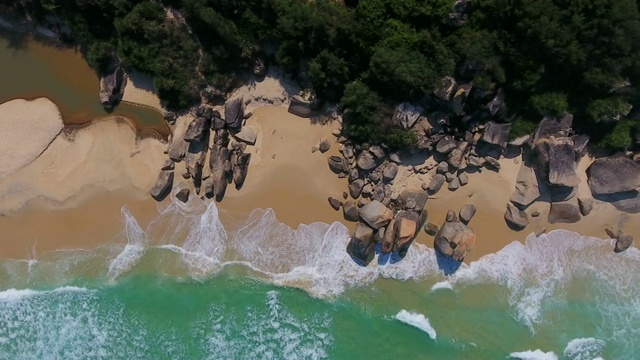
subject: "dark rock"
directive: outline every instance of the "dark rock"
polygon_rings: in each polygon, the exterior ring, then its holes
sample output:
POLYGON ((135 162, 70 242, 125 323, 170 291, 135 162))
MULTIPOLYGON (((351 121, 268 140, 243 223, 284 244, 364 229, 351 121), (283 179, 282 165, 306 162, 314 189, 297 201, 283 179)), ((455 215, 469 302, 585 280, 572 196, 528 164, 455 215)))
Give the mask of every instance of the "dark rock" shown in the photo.
POLYGON ((162 201, 170 192, 172 188, 173 184, 174 176, 174 172, 169 170, 164 170, 159 173, 157 180, 155 184, 150 191, 151 196, 157 201, 162 201))
POLYGON ((606 195, 596 195, 597 199, 608 202, 612 205, 618 210, 627 213, 640 213, 640 192, 633 190, 635 191, 624 192, 606 195))
POLYGON ((578 187, 555 186, 549 185, 547 192, 549 193, 551 202, 562 202, 567 201, 574 198, 578 191, 578 187))
POLYGON ((456 81, 451 77, 448 76, 443 78, 440 86, 434 90, 434 95, 440 99, 445 101, 449 101, 457 87, 456 81))
POLYGON ((520 210, 510 203, 508 203, 506 211, 504 217, 508 225, 511 229, 519 231, 525 228, 529 223, 528 215, 523 211, 520 210))
POLYGON ((419 213, 423 211, 425 206, 428 199, 428 193, 421 191, 405 190, 400 194, 399 199, 404 205, 404 209, 409 210, 413 210, 419 213))
POLYGON ((469 252, 474 248, 476 240, 476 236, 472 229, 463 223, 456 221, 451 222, 445 222, 434 237, 434 247, 443 254, 452 258, 457 261, 462 261, 469 252))
POLYGON ((347 200, 345 199, 347 199, 349 195, 348 193, 343 191, 342 195, 343 199, 347 200))
POLYGON ((447 154, 456 148, 457 144, 454 138, 453 137, 445 136, 439 141, 438 142, 436 146, 436 151, 442 154, 447 154))
POLYGON ((458 179, 461 186, 465 186, 468 184, 469 180, 468 176, 467 174, 463 172, 458 175, 458 179))
POLYGON ((498 160, 492 157, 488 156, 484 158, 484 159, 486 163, 484 164, 488 167, 487 168, 498 171, 500 170, 501 166, 498 160))
POLYGON ((343 206, 343 211, 344 219, 348 221, 356 222, 359 218, 359 214, 358 210, 353 201, 346 201, 343 206))
POLYGON ((392 219, 387 226, 382 241, 381 252, 384 254, 389 254, 393 250, 395 239, 395 227, 396 219, 392 219))
POLYGON ((538 181, 534 170, 526 164, 526 161, 523 161, 518 174, 515 189, 510 199, 510 201, 521 206, 526 207, 539 198, 540 194, 538 181))
POLYGON ((163 113, 163 115, 166 121, 170 124, 175 124, 177 117, 176 113, 172 111, 164 110, 163 113))
POLYGON ((222 119, 218 117, 214 117, 212 121, 212 129, 217 131, 225 128, 226 124, 225 120, 222 119))
POLYGON ((329 203, 332 208, 337 211, 343 204, 341 201, 335 198, 331 197, 329 197, 328 200, 329 203))
POLYGON ((254 75, 258 78, 262 78, 266 75, 268 66, 268 61, 266 57, 262 55, 256 57, 253 61, 253 65, 252 70, 254 75))
POLYGON ((452 99, 450 103, 451 110, 458 116, 462 115, 464 112, 465 103, 468 96, 472 87, 470 84, 465 84, 459 86, 455 92, 452 99))
POLYGON ((469 146, 469 143, 465 141, 461 141, 456 148, 451 151, 448 155, 447 161, 452 167, 457 169, 462 167, 464 159, 464 155, 465 155, 469 146))
POLYGON ((384 203, 385 196, 386 196, 384 187, 382 186, 376 186, 374 189, 372 196, 372 200, 376 200, 382 202, 380 203, 384 203))
POLYGON ((509 137, 511 127, 511 123, 506 123, 502 124, 491 121, 489 121, 486 125, 484 134, 481 140, 491 144, 497 145, 503 148, 506 148, 509 137))
POLYGON ((383 175, 383 179, 385 182, 389 182, 393 180, 397 176, 398 170, 398 165, 394 163, 390 162, 392 163, 388 163, 384 170, 383 175))
POLYGON ((292 97, 288 108, 288 112, 297 116, 305 118, 309 118, 313 113, 315 106, 312 101, 308 101, 304 99, 300 96, 297 95, 292 97))
POLYGON ((361 195, 364 185, 365 185, 364 180, 360 179, 355 179, 349 186, 349 192, 352 198, 356 199, 357 198, 361 195))
POLYGON ((206 118, 202 117, 198 117, 190 122, 184 136, 184 140, 188 142, 201 141, 207 136, 210 129, 210 123, 206 118))
POLYGON ((384 205, 379 201, 374 200, 364 206, 360 210, 360 215, 361 219, 365 222, 371 227, 376 230, 383 226, 387 225, 393 217, 393 212, 384 205))
POLYGON ((230 140, 229 137, 229 133, 227 130, 223 129, 222 130, 218 130, 215 132, 214 139, 214 144, 226 148, 229 144, 230 140))
POLYGON ((318 149, 319 149, 321 153, 325 153, 330 149, 331 145, 331 144, 328 139, 323 139, 319 141, 318 149))
POLYGON ((357 162, 357 166, 361 169, 366 171, 374 168, 377 166, 376 159, 375 159, 373 154, 368 151, 364 150, 366 151, 362 151, 358 157, 357 162))
POLYGON ((495 116, 500 114, 500 113, 504 111, 505 100, 505 96, 504 91, 500 88, 494 98, 487 105, 487 109, 491 115, 491 116, 495 116))
POLYGON ((434 194, 438 192, 442 187, 445 182, 445 176, 441 174, 436 174, 433 178, 429 184, 427 189, 430 194, 434 194))
POLYGON ((552 184, 572 187, 576 186, 581 182, 576 172, 576 158, 574 150, 574 145, 571 139, 566 137, 561 138, 553 138, 538 143, 535 148, 538 155, 538 161, 539 169, 541 174, 548 174, 547 180, 552 184), (546 162, 546 165, 540 162, 546 162))
POLYGON ((629 158, 625 156, 613 156, 595 160, 587 170, 588 178, 588 184, 593 194, 602 195, 634 191, 640 187, 640 165, 629 158))
POLYGON ((374 156, 376 160, 382 160, 384 159, 386 155, 384 150, 380 146, 376 145, 373 145, 368 148, 368 151, 374 156))
POLYGON ((346 163, 343 158, 333 155, 335 156, 330 156, 328 159, 328 164, 330 168, 334 173, 339 174, 344 172, 348 170, 348 167, 346 163))
POLYGON ((359 172, 357 168, 353 168, 349 170, 348 177, 349 182, 352 182, 358 179, 360 176, 359 172))
POLYGON ((580 198, 579 196, 578 201, 579 209, 582 216, 586 216, 590 214, 593 208, 594 199, 590 198, 580 198))
POLYGON ((445 180, 449 183, 456 177, 452 174, 453 173, 447 172, 443 175, 445 176, 445 180))
POLYGON ((175 197, 179 200, 184 203, 187 203, 189 199, 190 190, 187 188, 183 188, 185 189, 182 189, 177 193, 175 197))
POLYGON ((446 218, 446 222, 452 222, 457 221, 457 219, 455 211, 451 210, 450 209, 447 213, 446 218))
POLYGON ((475 206, 471 204, 466 204, 468 205, 463 206, 459 213, 459 217, 461 222, 465 224, 465 225, 469 223, 472 218, 475 214, 476 210, 475 206))
POLYGON ((576 161, 577 161, 586 154, 587 146, 590 140, 589 136, 587 135, 574 135, 570 137, 573 142, 574 146, 574 150, 576 157, 576 161))
POLYGON ((439 227, 438 226, 430 222, 426 224, 424 228, 425 232, 429 235, 434 236, 436 235, 439 229, 439 227))
POLYGON ((581 217, 579 207, 577 201, 567 201, 569 202, 553 203, 551 204, 551 208, 548 217, 548 222, 552 224, 559 223, 574 223, 579 221, 581 217))
POLYGON ((242 123, 244 116, 244 108, 243 99, 244 98, 240 97, 235 99, 227 101, 225 104, 225 110, 224 108, 225 116, 225 122, 229 128, 238 130, 242 127, 242 123))
POLYGON ((471 167, 480 167, 484 166, 485 162, 486 161, 482 158, 474 155, 469 155, 469 157, 467 159, 467 165, 471 167))
POLYGON ((232 167, 231 162, 231 154, 228 148, 218 145, 214 145, 211 150, 209 162, 209 166, 211 171, 211 177, 213 180, 213 193, 217 199, 221 200, 225 193, 229 178, 231 174, 232 167))
POLYGON ((546 116, 540 121, 532 139, 534 144, 538 143, 539 140, 553 136, 560 137, 564 136, 568 136, 571 130, 573 117, 570 113, 559 119, 550 116, 546 116))
POLYGON ((401 164, 402 162, 399 155, 396 153, 391 153, 389 156, 389 160, 397 164, 401 164))
POLYGON ((535 218, 535 217, 539 217, 541 215, 539 211, 536 211, 532 212, 531 216, 535 218))
POLYGON ((450 183, 449 182, 448 189, 451 191, 456 191, 460 186, 460 185, 459 181, 457 177, 454 177, 450 183))
POLYGON ((382 176, 379 172, 375 171, 377 172, 373 172, 367 177, 373 184, 377 184, 382 180, 382 176))
POLYGON ((248 173, 249 164, 251 157, 251 153, 238 154, 234 152, 231 159, 232 170, 233 180, 236 189, 241 189, 248 173))
POLYGON ((175 166, 174 161, 170 159, 167 159, 163 165, 161 169, 162 170, 174 170, 175 166))
POLYGON ((403 129, 406 130, 414 126, 420 116, 424 110, 421 106, 417 105, 415 106, 406 102, 404 102, 396 107, 395 112, 393 118, 394 123, 398 125, 403 129))
POLYGON ((436 173, 439 174, 444 174, 449 172, 449 164, 445 161, 441 161, 436 168, 436 173))
POLYGON ((354 235, 347 247, 347 252, 355 262, 362 266, 367 266, 373 259, 375 255, 375 244, 372 240, 375 231, 362 222, 358 222, 354 235))
POLYGON ((208 104, 215 105, 221 105, 225 103, 227 99, 226 94, 220 90, 210 86, 207 86, 201 93, 202 97, 205 99, 208 104))
POLYGON ((127 81, 123 68, 118 66, 100 78, 100 87, 99 98, 101 103, 106 109, 110 109, 122 100, 127 81))
POLYGON ((628 249, 632 244, 634 239, 632 235, 624 234, 620 231, 619 231, 616 237, 616 241, 615 245, 614 250, 615 253, 619 253, 624 251, 628 249))

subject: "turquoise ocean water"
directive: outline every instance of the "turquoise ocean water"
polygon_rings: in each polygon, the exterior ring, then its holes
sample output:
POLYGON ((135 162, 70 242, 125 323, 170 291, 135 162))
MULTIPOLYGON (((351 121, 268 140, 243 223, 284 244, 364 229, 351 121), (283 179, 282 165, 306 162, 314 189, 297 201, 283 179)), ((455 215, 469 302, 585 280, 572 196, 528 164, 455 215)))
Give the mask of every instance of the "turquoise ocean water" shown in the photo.
POLYGON ((316 223, 292 229, 278 222, 272 210, 258 210, 232 232, 225 229, 214 204, 205 204, 195 197, 187 204, 169 204, 147 228, 143 230, 125 208, 121 209, 127 246, 113 245, 92 250, 58 251, 33 259, 0 261, 0 359, 509 359, 632 359, 640 357, 640 253, 635 247, 622 254, 613 254, 611 241, 585 237, 561 230, 537 237, 530 235, 523 244, 516 241, 498 252, 463 267, 453 276, 446 277, 438 270, 433 250, 416 243, 403 261, 394 265, 357 267, 344 251, 350 234, 344 225, 316 223))

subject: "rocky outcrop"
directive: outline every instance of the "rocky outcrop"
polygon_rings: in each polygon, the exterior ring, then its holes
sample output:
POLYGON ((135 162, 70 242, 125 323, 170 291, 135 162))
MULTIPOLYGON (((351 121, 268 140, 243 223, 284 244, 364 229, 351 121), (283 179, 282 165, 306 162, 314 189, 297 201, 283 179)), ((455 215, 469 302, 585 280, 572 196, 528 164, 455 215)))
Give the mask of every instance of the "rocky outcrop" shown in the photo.
POLYGON ((523 211, 519 210, 517 207, 508 202, 506 211, 504 217, 507 224, 511 229, 519 231, 525 228, 529 223, 528 215, 523 211))
POLYGON ((123 68, 118 65, 113 69, 101 77, 100 82, 100 87, 99 98, 102 105, 107 109, 113 108, 116 104, 122 100, 127 81, 127 79, 123 68))
POLYGON ((380 201, 374 200, 363 206, 360 210, 360 218, 365 222, 372 228, 376 230, 383 226, 387 225, 393 217, 393 212, 383 204, 380 201))
POLYGON ((482 138, 482 141, 492 144, 497 145, 503 148, 506 148, 509 137, 511 127, 511 123, 506 123, 502 124, 491 121, 488 121, 485 127, 485 131, 482 138))
POLYGON ((366 224, 362 222, 358 222, 353 236, 347 247, 346 251, 356 263, 362 266, 367 266, 373 259, 375 255, 375 243, 373 242, 374 230, 366 224))
POLYGON ((510 201, 521 206, 526 207, 539 198, 540 194, 538 181, 534 170, 526 164, 526 160, 522 162, 517 178, 515 189, 510 199, 510 201))
POLYGON ((188 142, 199 141, 203 140, 206 135, 208 139, 208 135, 210 128, 210 121, 203 117, 199 116, 192 120, 189 124, 184 136, 184 140, 188 142))
POLYGON ((227 127, 234 130, 239 131, 242 126, 242 122, 244 118, 244 107, 243 98, 239 97, 228 101, 225 104, 224 112, 225 114, 225 120, 227 127))
POLYGON ((211 150, 209 166, 210 167, 213 190, 213 195, 220 201, 225 194, 231 170, 231 154, 228 148, 218 145, 214 145, 211 150))
POLYGON ((417 105, 413 105, 407 102, 404 102, 397 106, 394 113, 393 120, 395 124, 399 125, 402 129, 406 130, 414 126, 420 116, 424 110, 421 106, 417 105))
POLYGON ((157 201, 162 201, 170 192, 172 188, 173 184, 174 176, 174 172, 170 170, 162 170, 159 174, 155 184, 150 191, 151 196, 157 201))
POLYGON ((640 165, 631 159, 625 156, 613 156, 595 160, 587 170, 589 187, 594 195, 604 195, 634 191, 640 187, 640 165))
POLYGON ((462 261, 469 252, 474 248, 476 240, 476 236, 474 232, 471 228, 459 221, 453 220, 455 221, 445 221, 436 234, 434 240, 434 247, 441 253, 457 261, 462 261))
POLYGON ((552 203, 548 217, 548 222, 552 224, 559 223, 573 223, 578 222, 581 218, 580 211, 577 200, 574 199, 573 201, 559 202, 552 203))

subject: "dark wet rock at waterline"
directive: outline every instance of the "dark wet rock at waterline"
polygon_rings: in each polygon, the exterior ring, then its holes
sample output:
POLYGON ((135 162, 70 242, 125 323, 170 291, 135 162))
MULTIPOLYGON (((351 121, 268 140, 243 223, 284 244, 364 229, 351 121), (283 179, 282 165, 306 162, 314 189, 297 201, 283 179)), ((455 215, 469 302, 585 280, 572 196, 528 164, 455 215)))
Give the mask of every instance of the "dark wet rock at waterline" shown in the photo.
POLYGON ((504 216, 505 220, 510 228, 518 231, 524 229, 529 223, 528 215, 523 211, 518 209, 517 207, 508 202, 506 211, 504 216))
POLYGON ((188 202, 190 193, 190 190, 186 188, 185 189, 181 189, 175 196, 178 200, 184 203, 188 202))
POLYGON ((150 191, 151 196, 157 201, 162 201, 170 192, 173 185, 174 176, 174 172, 170 170, 162 170, 159 174, 155 184, 150 191))

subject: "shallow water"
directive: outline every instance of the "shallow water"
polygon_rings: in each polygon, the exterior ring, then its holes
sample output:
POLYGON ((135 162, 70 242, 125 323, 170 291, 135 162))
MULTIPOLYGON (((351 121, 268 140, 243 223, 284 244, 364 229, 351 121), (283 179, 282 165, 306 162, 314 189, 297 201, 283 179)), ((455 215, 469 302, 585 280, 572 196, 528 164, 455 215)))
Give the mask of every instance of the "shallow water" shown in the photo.
POLYGON ((219 219, 217 208, 194 197, 188 204, 170 203, 146 229, 142 229, 124 207, 122 211, 124 246, 112 245, 93 250, 61 251, 26 260, 3 260, 0 268, 0 358, 62 358, 281 359, 397 359, 492 359, 514 357, 541 359, 628 359, 640 351, 635 341, 640 332, 640 252, 633 247, 623 254, 613 254, 611 242, 559 230, 537 238, 531 234, 524 243, 516 242, 461 269, 454 276, 446 277, 438 270, 433 250, 416 243, 404 261, 393 265, 357 267, 344 252, 349 232, 342 224, 313 223, 294 230, 279 222, 272 210, 258 210, 235 229, 225 229, 219 219))
POLYGON ((87 64, 80 53, 73 49, 57 49, 50 44, 51 40, 34 40, 31 36, 0 30, 0 63, 2 67, 0 74, 0 103, 17 98, 31 99, 38 97, 47 97, 57 104, 67 125, 81 125, 98 118, 110 115, 123 116, 133 121, 138 130, 153 131, 165 136, 170 131, 160 113, 152 108, 125 103, 121 103, 110 113, 104 110, 99 101, 99 80, 96 74, 87 64))

